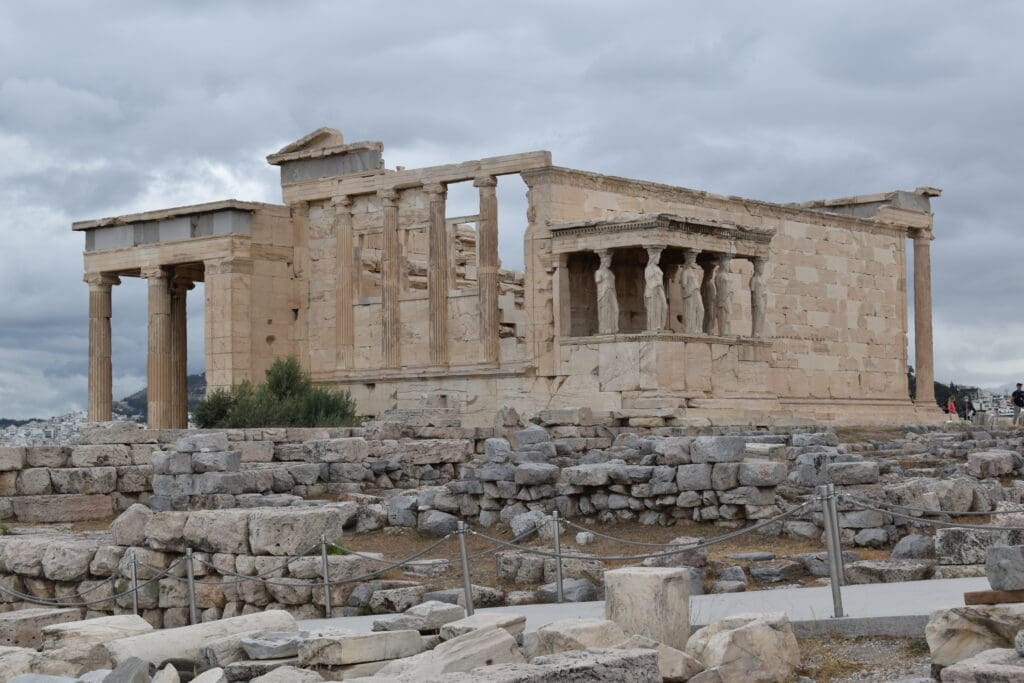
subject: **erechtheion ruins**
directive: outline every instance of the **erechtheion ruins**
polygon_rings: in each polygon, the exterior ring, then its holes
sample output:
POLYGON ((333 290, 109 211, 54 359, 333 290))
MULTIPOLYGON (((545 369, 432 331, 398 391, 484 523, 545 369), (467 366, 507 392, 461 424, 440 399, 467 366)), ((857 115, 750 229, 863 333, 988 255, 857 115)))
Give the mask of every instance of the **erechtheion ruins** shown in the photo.
POLYGON ((89 418, 111 418, 111 288, 126 276, 148 279, 148 396, 151 427, 184 427, 186 423, 185 301, 194 281, 205 283, 205 365, 209 387, 224 387, 245 379, 260 380, 275 357, 295 354, 318 382, 347 388, 363 414, 422 407, 458 409, 467 425, 489 424, 503 404, 529 413, 547 407, 583 405, 641 420, 646 416, 698 423, 775 424, 811 420, 853 423, 936 420, 941 416, 930 395, 917 405, 908 396, 906 240, 913 239, 915 354, 918 387, 932 385, 930 259, 932 187, 800 204, 775 204, 553 166, 550 152, 531 152, 418 169, 385 169, 380 141, 346 144, 337 130, 320 129, 267 157, 280 171, 284 205, 231 200, 74 223, 87 239, 84 260, 90 312, 89 418), (519 174, 528 188, 525 227, 523 272, 501 268, 496 185, 508 174, 519 174), (471 180, 480 193, 477 215, 452 217, 446 215, 446 185, 471 180))

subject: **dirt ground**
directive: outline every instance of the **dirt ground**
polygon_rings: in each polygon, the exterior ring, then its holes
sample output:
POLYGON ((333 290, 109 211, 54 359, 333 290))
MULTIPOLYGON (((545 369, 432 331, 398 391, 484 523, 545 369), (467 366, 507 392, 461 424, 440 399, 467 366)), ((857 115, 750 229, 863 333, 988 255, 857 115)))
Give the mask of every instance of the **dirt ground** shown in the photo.
POLYGON ((817 638, 800 640, 800 647, 803 665, 798 673, 820 683, 881 683, 911 676, 929 676, 931 664, 927 645, 923 638, 897 638, 866 637, 862 638, 817 638))

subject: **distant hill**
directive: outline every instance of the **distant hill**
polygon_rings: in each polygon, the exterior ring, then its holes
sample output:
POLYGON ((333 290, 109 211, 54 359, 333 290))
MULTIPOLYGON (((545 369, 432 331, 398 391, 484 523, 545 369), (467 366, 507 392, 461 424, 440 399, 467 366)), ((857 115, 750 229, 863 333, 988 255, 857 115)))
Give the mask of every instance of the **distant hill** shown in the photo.
MULTIPOLYGON (((147 413, 147 390, 145 387, 140 390, 114 403, 114 412, 129 417, 138 417, 145 420, 147 413)), ((197 402, 205 397, 206 391, 206 384, 205 373, 188 375, 188 403, 190 412, 194 409, 197 402)))
POLYGON ((10 426, 19 427, 34 421, 40 420, 40 418, 18 419, 0 418, 0 429, 2 429, 10 426))

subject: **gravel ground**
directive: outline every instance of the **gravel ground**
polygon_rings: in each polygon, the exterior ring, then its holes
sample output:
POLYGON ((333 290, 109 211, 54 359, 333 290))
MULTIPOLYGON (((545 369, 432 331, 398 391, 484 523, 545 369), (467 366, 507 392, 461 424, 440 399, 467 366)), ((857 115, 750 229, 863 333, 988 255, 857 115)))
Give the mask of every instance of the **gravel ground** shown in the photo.
POLYGON ((922 639, 866 637, 857 639, 837 638, 805 639, 799 641, 803 663, 800 674, 820 683, 885 683, 907 677, 929 677, 931 662, 926 645, 922 639))

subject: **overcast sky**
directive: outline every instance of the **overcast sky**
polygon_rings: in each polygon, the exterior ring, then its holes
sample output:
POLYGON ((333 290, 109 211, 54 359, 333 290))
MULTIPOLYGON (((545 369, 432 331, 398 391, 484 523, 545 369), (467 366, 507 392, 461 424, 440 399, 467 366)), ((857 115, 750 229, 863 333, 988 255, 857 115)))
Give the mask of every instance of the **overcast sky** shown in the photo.
MULTIPOLYGON (((931 185, 945 190, 936 201, 933 255, 936 379, 998 386, 1024 377, 1021 250, 1024 122, 1024 4, 1010 1, 977 3, 663 2, 520 2, 516 3, 448 2, 33 2, 0 4, 0 417, 44 416, 84 408, 86 400, 87 286, 81 281, 83 236, 70 231, 71 221, 224 198, 281 201, 276 169, 263 160, 268 153, 320 126, 337 127, 349 140, 382 140, 388 167, 425 165, 547 148, 560 165, 775 201, 795 201, 931 185)), ((145 385, 145 288, 140 280, 126 280, 114 293, 114 395, 119 398, 145 385)), ((190 299, 190 370, 202 369, 201 287, 190 299)), ((503 215, 502 257, 510 266, 522 257, 508 200, 503 215)))

